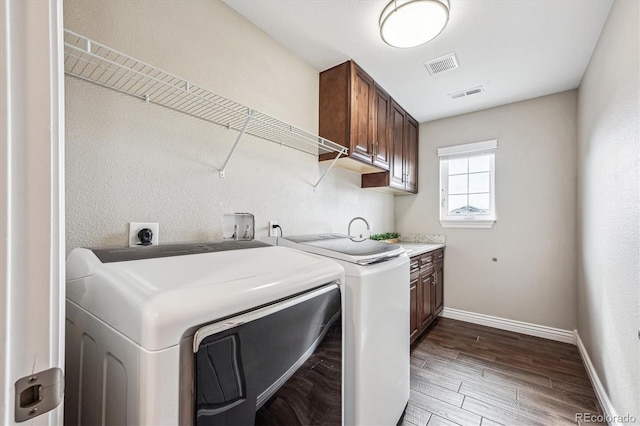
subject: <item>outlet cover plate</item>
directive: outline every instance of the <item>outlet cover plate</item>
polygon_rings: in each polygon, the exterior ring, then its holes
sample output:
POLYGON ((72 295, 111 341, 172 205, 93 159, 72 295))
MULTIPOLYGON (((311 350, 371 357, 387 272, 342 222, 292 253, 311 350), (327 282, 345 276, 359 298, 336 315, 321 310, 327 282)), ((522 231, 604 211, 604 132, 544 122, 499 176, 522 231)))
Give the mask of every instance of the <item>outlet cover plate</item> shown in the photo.
POLYGON ((271 237, 276 237, 280 234, 278 234, 278 229, 273 227, 274 225, 278 225, 278 221, 269 221, 268 234, 271 237))
POLYGON ((130 222, 129 225, 129 247, 139 246, 140 241, 138 235, 139 231, 145 228, 150 228, 153 234, 152 239, 152 245, 159 245, 159 223, 143 222, 130 222))

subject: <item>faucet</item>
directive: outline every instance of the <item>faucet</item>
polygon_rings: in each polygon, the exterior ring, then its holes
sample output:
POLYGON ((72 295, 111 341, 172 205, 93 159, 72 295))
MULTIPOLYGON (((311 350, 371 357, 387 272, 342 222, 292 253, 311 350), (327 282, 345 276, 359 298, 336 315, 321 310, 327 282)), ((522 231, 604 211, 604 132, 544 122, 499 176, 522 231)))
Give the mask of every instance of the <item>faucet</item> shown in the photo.
POLYGON ((366 219, 362 217, 355 217, 349 222, 348 227, 348 235, 351 240, 360 242, 366 240, 366 237, 365 239, 361 233, 358 239, 351 237, 351 226, 354 221, 359 220, 363 221, 366 225, 367 229, 367 231, 371 231, 370 226, 366 219))

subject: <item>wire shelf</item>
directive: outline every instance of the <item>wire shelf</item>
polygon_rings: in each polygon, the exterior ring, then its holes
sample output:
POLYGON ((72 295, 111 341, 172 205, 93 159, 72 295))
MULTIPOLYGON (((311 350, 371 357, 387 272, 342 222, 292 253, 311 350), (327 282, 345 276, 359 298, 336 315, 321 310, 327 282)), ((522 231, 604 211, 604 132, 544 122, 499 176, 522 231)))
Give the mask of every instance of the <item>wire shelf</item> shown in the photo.
POLYGON ((224 171, 242 136, 248 134, 272 142, 314 155, 326 153, 337 153, 336 160, 341 156, 347 154, 347 148, 311 133, 300 129, 265 114, 213 93, 187 81, 71 31, 64 29, 65 73, 70 75, 135 97, 239 132, 238 138, 219 173, 224 177, 224 171))

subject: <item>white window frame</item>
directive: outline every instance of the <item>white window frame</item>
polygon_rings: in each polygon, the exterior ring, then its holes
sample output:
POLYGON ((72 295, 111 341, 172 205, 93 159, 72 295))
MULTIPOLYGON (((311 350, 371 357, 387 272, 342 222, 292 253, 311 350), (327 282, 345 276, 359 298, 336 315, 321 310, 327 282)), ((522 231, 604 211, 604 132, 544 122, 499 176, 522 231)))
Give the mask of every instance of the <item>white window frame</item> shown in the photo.
POLYGON ((440 223, 443 228, 483 228, 487 229, 492 227, 496 220, 495 185, 495 155, 497 148, 497 140, 484 141, 440 148, 437 151, 440 161, 440 223), (490 161, 490 211, 489 215, 448 215, 448 180, 449 176, 448 172, 449 160, 457 158, 477 156, 491 154, 490 161))

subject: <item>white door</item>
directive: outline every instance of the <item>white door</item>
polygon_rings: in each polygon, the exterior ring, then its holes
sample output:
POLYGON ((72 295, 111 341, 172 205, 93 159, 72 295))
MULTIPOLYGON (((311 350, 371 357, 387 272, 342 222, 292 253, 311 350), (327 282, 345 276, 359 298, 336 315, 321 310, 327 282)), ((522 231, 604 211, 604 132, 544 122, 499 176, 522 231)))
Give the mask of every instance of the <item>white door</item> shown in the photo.
POLYGON ((63 407, 59 401, 63 391, 64 341, 64 107, 62 44, 62 0, 1 0, 0 8, 0 424, 11 425, 19 423, 50 425, 61 424, 63 407))

